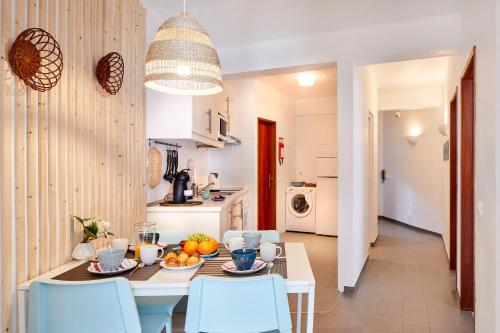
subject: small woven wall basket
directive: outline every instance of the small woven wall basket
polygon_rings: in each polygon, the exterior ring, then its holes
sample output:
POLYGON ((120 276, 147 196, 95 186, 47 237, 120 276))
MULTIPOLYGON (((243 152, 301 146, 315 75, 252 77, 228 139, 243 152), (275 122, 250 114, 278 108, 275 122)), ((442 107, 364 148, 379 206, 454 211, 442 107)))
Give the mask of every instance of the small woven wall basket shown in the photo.
POLYGON ((116 95, 120 89, 122 85, 124 76, 124 64, 122 56, 116 52, 111 52, 99 60, 99 61, 96 67, 96 76, 98 81, 103 89, 107 92, 112 95, 116 95))
POLYGON ((47 91, 54 87, 60 79, 63 68, 63 56, 58 43, 51 34, 44 30, 39 28, 30 28, 20 33, 14 42, 9 52, 9 62, 14 73, 25 82, 25 84, 35 90, 42 92, 47 91))

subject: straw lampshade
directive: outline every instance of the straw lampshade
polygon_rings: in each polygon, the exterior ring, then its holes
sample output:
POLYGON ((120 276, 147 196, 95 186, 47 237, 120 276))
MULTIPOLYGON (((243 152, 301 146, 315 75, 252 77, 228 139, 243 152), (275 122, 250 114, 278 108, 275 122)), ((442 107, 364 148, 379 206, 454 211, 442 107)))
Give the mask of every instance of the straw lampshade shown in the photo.
POLYGON ((145 68, 145 85, 152 89, 171 94, 184 95, 210 95, 219 93, 223 90, 222 85, 221 71, 219 58, 206 30, 184 10, 180 15, 167 19, 159 28, 148 50, 145 68))

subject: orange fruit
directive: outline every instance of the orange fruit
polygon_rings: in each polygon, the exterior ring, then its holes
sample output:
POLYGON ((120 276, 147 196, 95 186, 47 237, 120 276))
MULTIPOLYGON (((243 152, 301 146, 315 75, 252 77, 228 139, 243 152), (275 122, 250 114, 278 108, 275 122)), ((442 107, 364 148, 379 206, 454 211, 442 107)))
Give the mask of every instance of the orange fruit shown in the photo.
POLYGON ((189 255, 190 255, 194 254, 197 250, 198 246, 198 242, 194 241, 186 241, 184 245, 184 251, 189 255))
POLYGON ((200 243, 199 244, 197 248, 198 253, 202 254, 203 255, 211 254, 213 251, 213 244, 209 241, 204 241, 200 243))
POLYGON ((209 241, 212 245, 213 250, 212 253, 216 251, 218 248, 218 243, 215 239, 211 238, 210 237, 209 241))

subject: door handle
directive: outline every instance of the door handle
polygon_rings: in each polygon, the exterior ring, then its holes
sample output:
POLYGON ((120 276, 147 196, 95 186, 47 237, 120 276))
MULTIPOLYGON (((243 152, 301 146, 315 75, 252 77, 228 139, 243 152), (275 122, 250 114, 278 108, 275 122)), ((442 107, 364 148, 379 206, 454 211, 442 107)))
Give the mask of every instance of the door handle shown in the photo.
POLYGON ((212 115, 212 110, 209 108, 207 113, 208 117, 208 126, 207 131, 208 129, 209 133, 212 133, 212 125, 211 121, 212 115))
POLYGON ((270 189, 271 187, 273 178, 270 173, 268 176, 268 183, 270 189))

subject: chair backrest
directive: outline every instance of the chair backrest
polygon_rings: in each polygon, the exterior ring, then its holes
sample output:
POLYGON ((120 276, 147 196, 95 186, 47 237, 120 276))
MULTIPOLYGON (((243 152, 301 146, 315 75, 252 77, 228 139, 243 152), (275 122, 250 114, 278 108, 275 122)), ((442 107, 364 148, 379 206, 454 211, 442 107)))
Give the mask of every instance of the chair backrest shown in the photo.
POLYGON ((139 316, 130 285, 125 278, 114 278, 96 281, 70 282, 51 280, 42 280, 31 283, 29 291, 28 333, 86 333, 90 332, 97 333, 121 332, 126 333, 141 333, 141 326, 139 316))
POLYGON ((190 234, 186 231, 178 230, 157 230, 157 234, 158 232, 160 234, 159 241, 163 243, 170 244, 178 244, 180 241, 188 239, 189 235, 190 234))
POLYGON ((281 276, 273 274, 247 278, 226 278, 203 276, 197 277, 191 282, 185 328, 186 333, 211 332, 229 333, 238 332, 262 332, 276 330, 283 332, 291 332, 292 327, 285 281, 281 276))
POLYGON ((280 235, 278 231, 274 230, 229 230, 224 233, 223 240, 225 243, 229 238, 236 237, 241 237, 243 233, 244 232, 248 231, 249 232, 258 232, 262 233, 262 236, 261 241, 266 242, 276 243, 280 242, 280 235))

